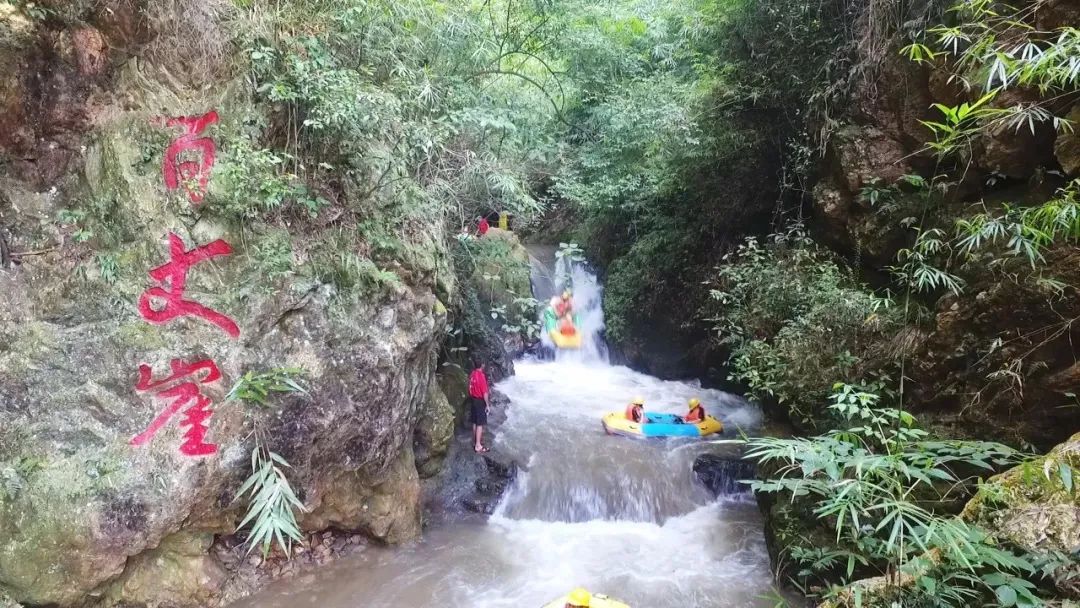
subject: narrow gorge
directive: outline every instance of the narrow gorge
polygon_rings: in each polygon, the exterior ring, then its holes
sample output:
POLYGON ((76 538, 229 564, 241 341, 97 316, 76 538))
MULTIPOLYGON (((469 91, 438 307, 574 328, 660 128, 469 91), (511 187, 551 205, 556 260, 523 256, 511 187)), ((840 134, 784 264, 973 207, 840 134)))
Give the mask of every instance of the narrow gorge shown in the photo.
POLYGON ((0 455, 0 605, 14 607, 543 606, 579 586, 639 608, 746 606, 1077 606, 1080 601, 1080 334, 1080 4, 1074 1, 585 0, 0 0, 0 455), (683 416, 692 397, 724 426, 723 434, 699 438, 616 438, 600 421, 639 397, 653 414, 683 416), (471 445, 470 373, 482 362, 492 387, 486 454, 471 445), (582 346, 560 347, 548 326, 565 288, 582 346))

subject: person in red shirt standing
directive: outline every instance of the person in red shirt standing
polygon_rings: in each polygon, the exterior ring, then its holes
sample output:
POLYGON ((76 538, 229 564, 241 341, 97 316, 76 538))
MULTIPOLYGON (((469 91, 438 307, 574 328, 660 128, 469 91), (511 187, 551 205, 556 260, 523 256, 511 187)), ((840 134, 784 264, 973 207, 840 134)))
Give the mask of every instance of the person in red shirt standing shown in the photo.
POLYGON ((474 452, 481 453, 489 451, 482 445, 483 429, 487 422, 487 416, 490 406, 488 382, 486 376, 485 364, 477 359, 469 378, 470 415, 474 430, 474 452))
POLYGON ((480 217, 478 224, 478 232, 480 236, 484 236, 489 229, 490 225, 486 217, 480 217))

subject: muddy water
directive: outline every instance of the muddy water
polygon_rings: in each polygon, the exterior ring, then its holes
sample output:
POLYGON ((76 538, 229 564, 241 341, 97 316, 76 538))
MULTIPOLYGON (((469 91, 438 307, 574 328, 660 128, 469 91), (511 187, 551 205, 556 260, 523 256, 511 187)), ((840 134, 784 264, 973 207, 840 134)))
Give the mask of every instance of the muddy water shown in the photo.
MULTIPOLYGON (((554 361, 519 361, 516 375, 495 387, 510 398, 507 419, 495 438, 495 449, 526 466, 487 523, 446 523, 427 529, 422 540, 404 548, 373 548, 308 577, 283 581, 236 606, 243 608, 354 608, 401 607, 538 608, 577 585, 616 597, 637 608, 736 607, 773 606, 763 595, 771 592, 771 577, 757 509, 746 493, 715 498, 693 478, 692 466, 695 456, 718 447, 701 440, 638 440, 604 435, 600 416, 638 396, 645 398, 648 411, 683 413, 687 399, 699 396, 709 412, 724 421, 729 438, 740 428, 752 432, 759 422, 758 411, 727 393, 702 389, 694 383, 662 381, 607 362, 602 338, 601 288, 593 275, 580 267, 572 270, 575 306, 587 339, 581 352, 560 352, 554 361)), ((567 273, 553 272, 554 248, 534 249, 534 290, 540 299, 561 292, 567 273)))

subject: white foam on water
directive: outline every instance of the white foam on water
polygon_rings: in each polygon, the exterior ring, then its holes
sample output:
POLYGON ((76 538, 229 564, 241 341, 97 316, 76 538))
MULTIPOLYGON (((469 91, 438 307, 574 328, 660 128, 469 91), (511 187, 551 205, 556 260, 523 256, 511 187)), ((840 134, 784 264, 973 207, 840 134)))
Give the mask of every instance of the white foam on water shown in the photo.
POLYGON ((554 361, 518 361, 515 375, 495 386, 510 399, 506 421, 497 432, 496 448, 526 466, 486 524, 458 522, 426 530, 422 541, 400 548, 371 548, 361 555, 335 564, 308 580, 284 581, 236 605, 264 608, 447 608, 538 608, 578 585, 619 598, 635 608, 697 608, 771 606, 774 602, 761 596, 771 590, 771 576, 756 505, 744 498, 715 500, 694 477, 691 467, 696 456, 710 449, 706 442, 692 439, 642 440, 605 435, 599 420, 607 411, 621 411, 634 396, 644 397, 647 411, 683 414, 688 398, 700 397, 708 412, 724 421, 729 439, 737 427, 751 429, 759 424, 760 412, 737 397, 690 382, 663 381, 620 366, 608 366, 602 340, 601 286, 584 268, 575 268, 575 296, 583 327, 596 341, 580 352, 561 355, 554 361))

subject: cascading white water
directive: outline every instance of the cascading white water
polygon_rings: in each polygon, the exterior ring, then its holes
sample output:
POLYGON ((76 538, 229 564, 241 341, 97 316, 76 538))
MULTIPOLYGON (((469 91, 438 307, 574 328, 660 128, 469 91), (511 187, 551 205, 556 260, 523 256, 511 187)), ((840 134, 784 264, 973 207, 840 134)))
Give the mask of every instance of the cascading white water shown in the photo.
POLYGON ((571 290, 573 307, 577 314, 577 329, 583 336, 582 348, 578 350, 557 350, 546 332, 541 332, 541 341, 545 348, 555 352, 556 359, 566 361, 608 361, 608 352, 602 336, 604 326, 602 306, 602 289, 596 276, 582 264, 569 264, 568 260, 556 262, 555 247, 534 245, 528 247, 532 263, 532 277, 534 295, 541 303, 541 313, 551 297, 560 295, 565 289, 571 290))
MULTIPOLYGON (((737 607, 770 606, 774 603, 760 596, 771 589, 771 576, 756 505, 745 495, 714 498, 695 479, 691 467, 696 456, 712 449, 706 442, 683 440, 638 440, 604 435, 600 415, 623 406, 633 396, 645 397, 648 411, 682 412, 689 397, 699 396, 710 413, 721 418, 732 435, 737 428, 752 430, 759 422, 759 412, 737 397, 690 382, 664 381, 607 363, 601 341, 596 349, 550 361, 518 361, 516 375, 496 385, 510 400, 507 419, 496 435, 495 448, 526 466, 487 523, 456 522, 427 529, 423 540, 404 548, 374 549, 333 566, 306 581, 285 581, 238 605, 252 607, 373 608, 388 607, 537 608, 578 585, 619 598, 636 608, 737 607)), ((601 333, 600 287, 590 273, 576 268, 575 295, 583 326, 601 333)))

